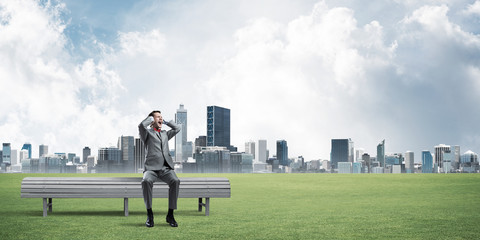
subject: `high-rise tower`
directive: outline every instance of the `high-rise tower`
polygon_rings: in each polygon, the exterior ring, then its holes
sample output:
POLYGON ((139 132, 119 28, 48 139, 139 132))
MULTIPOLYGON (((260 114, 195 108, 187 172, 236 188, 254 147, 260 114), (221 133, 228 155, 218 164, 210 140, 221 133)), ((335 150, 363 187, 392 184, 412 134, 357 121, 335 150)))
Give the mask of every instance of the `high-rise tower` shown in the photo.
POLYGON ((377 147, 377 160, 380 164, 380 167, 385 167, 385 140, 384 140, 378 144, 377 147))
POLYGON ((221 146, 231 148, 230 143, 230 109, 220 107, 216 106, 207 106, 207 146, 221 146))
POLYGON ((28 152, 28 156, 27 158, 31 159, 32 157, 32 145, 29 143, 25 143, 22 148, 22 150, 27 150, 28 152))
POLYGON ((91 154, 91 149, 87 146, 83 148, 82 155, 82 163, 85 164, 87 163, 87 159, 91 154))
POLYGON ((267 157, 267 141, 265 140, 258 140, 258 144, 256 148, 256 153, 255 157, 257 162, 259 162, 266 163, 267 157))
POLYGON ((331 142, 331 167, 333 168, 337 168, 338 166, 338 162, 353 162, 354 156, 353 150, 354 152, 353 141, 350 139, 332 139, 331 142))
POLYGON ((177 109, 177 111, 175 115, 175 121, 177 124, 181 126, 181 131, 175 137, 175 161, 178 162, 186 162, 188 159, 188 154, 186 153, 187 139, 187 110, 185 109, 183 104, 180 104, 179 109, 177 109))
POLYGON ((278 160, 280 165, 287 166, 288 166, 288 150, 287 141, 283 140, 277 140, 276 150, 276 154, 277 160, 278 160))
POLYGON ((44 144, 40 145, 39 146, 39 157, 43 157, 47 155, 48 155, 48 145, 42 145, 44 144))

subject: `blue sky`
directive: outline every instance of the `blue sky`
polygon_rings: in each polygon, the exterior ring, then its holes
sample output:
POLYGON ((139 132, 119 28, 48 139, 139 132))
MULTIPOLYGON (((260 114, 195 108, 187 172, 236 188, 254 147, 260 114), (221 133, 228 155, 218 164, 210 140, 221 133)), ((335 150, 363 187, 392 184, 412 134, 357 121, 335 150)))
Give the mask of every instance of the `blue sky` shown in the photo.
POLYGON ((420 162, 420 150, 433 150, 433 146, 440 144, 460 145, 462 154, 468 150, 480 152, 480 112, 477 104, 480 100, 480 1, 398 1, 227 1, 11 1, 0 3, 0 124, 0 141, 12 143, 13 148, 19 149, 24 142, 49 145, 52 152, 80 152, 85 145, 95 149, 115 145, 119 135, 137 135, 137 125, 151 109, 161 109, 165 118, 172 119, 180 103, 184 103, 189 115, 188 140, 206 133, 206 105, 217 105, 232 110, 232 143, 242 151, 247 140, 267 139, 270 153, 275 153, 275 140, 287 139, 291 158, 302 154, 308 160, 329 158, 331 138, 352 138, 355 144, 374 156, 377 143, 386 138, 386 153, 414 151, 416 162, 420 162))

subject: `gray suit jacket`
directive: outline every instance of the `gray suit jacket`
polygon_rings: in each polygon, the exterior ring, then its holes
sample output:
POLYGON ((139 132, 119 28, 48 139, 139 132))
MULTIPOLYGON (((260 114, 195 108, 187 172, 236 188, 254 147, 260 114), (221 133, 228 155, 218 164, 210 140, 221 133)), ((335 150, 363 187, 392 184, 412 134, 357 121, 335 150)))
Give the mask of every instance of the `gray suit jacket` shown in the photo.
POLYGON ((146 151, 145 167, 145 171, 150 170, 161 170, 164 164, 174 170, 174 164, 169 150, 168 141, 176 135, 182 128, 173 121, 167 122, 166 125, 172 128, 168 131, 163 130, 159 133, 152 128, 149 127, 152 121, 153 121, 153 117, 149 116, 139 124, 139 130, 140 138, 144 143, 146 151))

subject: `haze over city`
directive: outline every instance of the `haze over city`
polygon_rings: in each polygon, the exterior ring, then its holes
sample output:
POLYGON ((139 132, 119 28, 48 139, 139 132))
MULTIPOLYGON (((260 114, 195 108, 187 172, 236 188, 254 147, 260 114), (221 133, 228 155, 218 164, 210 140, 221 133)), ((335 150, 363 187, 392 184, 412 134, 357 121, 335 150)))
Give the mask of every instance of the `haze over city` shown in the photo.
MULTIPOLYGON (((188 111, 188 141, 206 133, 206 106, 215 105, 231 109, 231 143, 241 149, 248 140, 267 139, 269 149, 273 152, 276 140, 287 139, 290 157, 302 155, 307 159, 330 159, 331 139, 350 138, 367 152, 375 156, 377 144, 386 138, 386 152, 415 151, 415 162, 420 162, 419 153, 441 143, 461 146, 462 153, 468 150, 480 152, 479 113, 480 90, 480 1, 265 1, 4 1, 0 4, 0 142, 10 142, 17 150, 26 142, 51 146, 51 152, 79 152, 85 146, 90 146, 95 153, 97 148, 115 145, 119 135, 138 136, 138 125, 152 109, 160 109, 167 120, 173 119, 180 102, 188 111)), ((33 155, 38 155, 37 148, 33 148, 33 155)))

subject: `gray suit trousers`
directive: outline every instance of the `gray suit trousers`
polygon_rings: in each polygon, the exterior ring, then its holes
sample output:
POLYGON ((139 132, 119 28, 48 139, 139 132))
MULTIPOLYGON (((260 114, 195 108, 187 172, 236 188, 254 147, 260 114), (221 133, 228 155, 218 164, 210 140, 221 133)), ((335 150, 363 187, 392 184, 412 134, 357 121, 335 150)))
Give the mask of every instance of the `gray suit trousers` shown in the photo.
POLYGON ((157 181, 162 181, 168 184, 169 188, 169 197, 168 195, 169 203, 169 209, 177 209, 177 201, 179 193, 179 189, 180 181, 176 175, 175 171, 171 169, 165 167, 160 170, 148 170, 144 172, 143 179, 141 183, 142 187, 145 205, 147 209, 151 209, 152 205, 153 183, 157 181))

